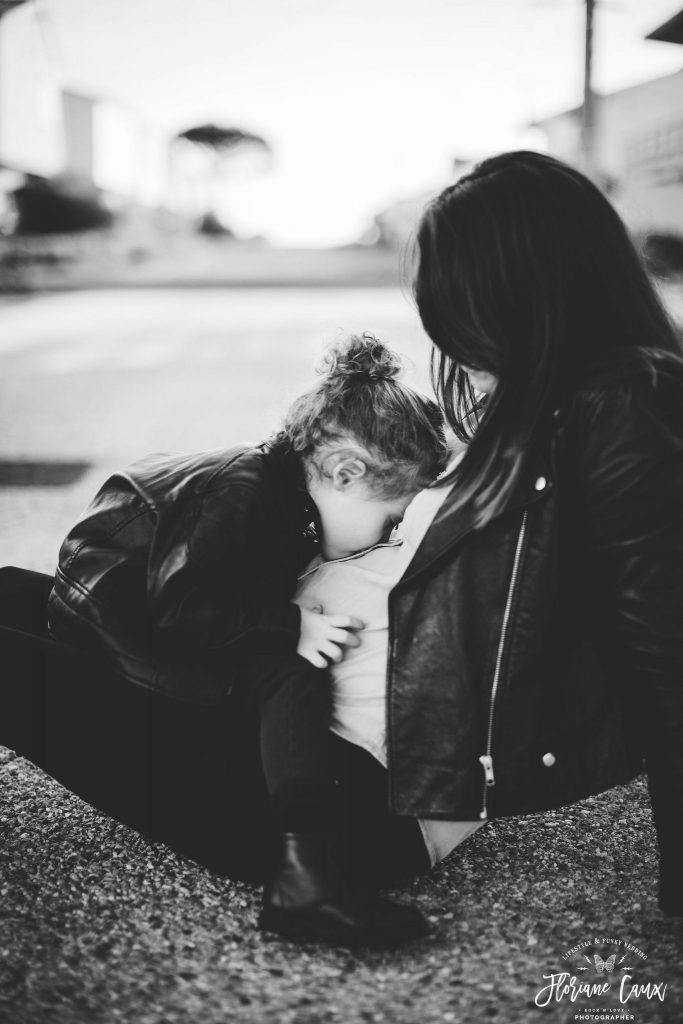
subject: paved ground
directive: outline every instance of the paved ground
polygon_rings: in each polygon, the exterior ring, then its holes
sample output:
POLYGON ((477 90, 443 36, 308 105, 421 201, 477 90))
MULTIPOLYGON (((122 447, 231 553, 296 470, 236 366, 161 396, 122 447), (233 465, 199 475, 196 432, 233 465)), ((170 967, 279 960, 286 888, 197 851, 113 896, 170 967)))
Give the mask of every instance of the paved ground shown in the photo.
MULTIPOLYGON (((593 985, 602 980, 578 952, 563 962, 563 954, 580 943, 605 938, 631 943, 648 956, 627 955, 632 981, 626 983, 665 982, 664 1001, 633 998, 625 1004, 640 1024, 678 1024, 683 1018, 682 920, 661 916, 652 900, 655 871, 653 839, 643 786, 640 782, 556 813, 494 823, 473 837, 431 875, 397 895, 420 906, 432 922, 432 936, 400 951, 355 953, 296 946, 263 936, 255 928, 260 896, 254 887, 227 881, 178 857, 92 811, 24 761, 14 759, 0 769, 0 831, 0 1019, 7 1024, 300 1024, 381 1022, 385 1024, 522 1024, 540 1021, 569 1024, 579 1009, 618 1006, 618 981, 602 999, 561 1000, 539 1009, 533 1001, 549 982, 544 976, 569 970, 593 985)), ((615 950, 621 959, 626 947, 594 946, 605 958, 615 950)))
MULTIPOLYGON (((661 916, 654 900, 656 869, 654 837, 641 781, 562 811, 487 826, 433 873, 401 894, 424 908, 433 924, 433 936, 402 952, 353 954, 270 941, 256 932, 257 890, 219 878, 95 813, 20 758, 0 750, 0 1022, 6 1024, 183 1024, 365 1022, 408 1024, 573 1021, 578 1010, 617 1004, 617 983, 602 1000, 565 999, 540 1009, 533 1002, 547 974, 569 969, 586 982, 602 980, 578 952, 563 960, 565 952, 582 942, 609 938, 638 947, 648 959, 624 948, 634 983, 665 982, 665 1000, 632 997, 625 1005, 636 1021, 675 1024, 683 1020, 682 921, 661 916)), ((7 302, 0 310, 0 479, 35 484, 0 488, 0 561, 52 571, 60 538, 108 470, 148 451, 212 447, 266 434, 290 399, 306 384, 308 365, 338 328, 375 330, 413 357, 415 379, 425 381, 425 343, 410 307, 397 292, 366 290, 115 292, 44 296, 7 302), (90 468, 76 483, 46 486, 56 460, 87 463, 90 468)), ((606 958, 612 947, 597 943, 606 958)))

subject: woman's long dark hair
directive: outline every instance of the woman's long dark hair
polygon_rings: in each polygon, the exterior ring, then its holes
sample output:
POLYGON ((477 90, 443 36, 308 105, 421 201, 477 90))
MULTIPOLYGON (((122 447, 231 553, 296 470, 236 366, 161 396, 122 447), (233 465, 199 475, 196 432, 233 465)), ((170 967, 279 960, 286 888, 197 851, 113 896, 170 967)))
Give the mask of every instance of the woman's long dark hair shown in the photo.
POLYGON ((589 366, 615 350, 651 358, 680 352, 678 339, 620 217, 596 186, 577 170, 541 153, 518 151, 489 158, 443 192, 426 209, 417 232, 417 264, 413 287, 422 324, 433 342, 432 375, 438 399, 455 434, 469 446, 456 472, 462 503, 474 502, 480 526, 503 509, 525 470, 525 454, 546 435, 553 411, 569 404, 589 366), (462 366, 496 375, 499 383, 484 404, 478 403, 462 366))

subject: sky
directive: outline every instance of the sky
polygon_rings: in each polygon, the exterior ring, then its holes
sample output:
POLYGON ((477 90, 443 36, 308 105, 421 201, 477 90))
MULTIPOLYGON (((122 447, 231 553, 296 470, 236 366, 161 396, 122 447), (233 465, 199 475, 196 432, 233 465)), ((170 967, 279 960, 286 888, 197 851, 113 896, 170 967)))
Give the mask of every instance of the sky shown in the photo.
MULTIPOLYGON (((46 47, 57 73, 69 87, 122 100, 169 133, 209 120, 262 134, 274 148, 272 166, 254 179, 233 182, 224 213, 240 233, 263 233, 278 245, 325 245, 353 241, 371 224, 374 213, 399 199, 441 187, 448 180, 453 157, 474 158, 518 146, 543 147, 542 136, 528 127, 535 119, 581 103, 584 17, 582 0, 191 0, 33 0, 40 29, 33 44, 46 47)), ((683 47, 645 40, 644 35, 680 10, 682 0, 604 0, 598 3, 595 27, 595 87, 606 92, 683 68, 683 47)))

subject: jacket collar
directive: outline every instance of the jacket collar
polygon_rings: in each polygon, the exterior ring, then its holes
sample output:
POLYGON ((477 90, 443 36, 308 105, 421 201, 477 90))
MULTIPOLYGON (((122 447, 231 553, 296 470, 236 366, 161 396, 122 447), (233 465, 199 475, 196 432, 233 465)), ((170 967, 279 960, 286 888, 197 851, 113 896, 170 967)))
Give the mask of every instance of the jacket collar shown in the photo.
POLYGON ((290 517, 294 517, 296 528, 313 540, 317 540, 316 524, 318 520, 317 509, 307 489, 305 472, 301 458, 292 448, 286 438, 279 434, 258 446, 265 456, 274 489, 281 500, 283 511, 290 517))
MULTIPOLYGON (((662 372, 676 373, 680 376, 683 372, 683 358, 653 349, 640 348, 631 350, 612 350, 593 362, 585 371, 581 387, 577 387, 574 400, 563 409, 557 409, 553 415, 544 450, 530 462, 526 479, 520 486, 501 515, 507 515, 516 510, 529 507, 548 496, 557 486, 557 451, 563 435, 572 419, 582 387, 608 386, 634 374, 662 372)), ((467 507, 457 508, 457 477, 451 494, 447 497, 398 585, 410 582, 454 548, 476 528, 473 510, 467 507)))
MULTIPOLYGON (((473 506, 458 506, 457 476, 453 487, 444 501, 398 585, 410 582, 455 548, 466 537, 477 529, 473 506)), ((496 519, 529 507, 546 498, 556 487, 556 448, 561 429, 557 429, 552 434, 547 450, 533 460, 524 479, 517 488, 504 510, 496 519)))

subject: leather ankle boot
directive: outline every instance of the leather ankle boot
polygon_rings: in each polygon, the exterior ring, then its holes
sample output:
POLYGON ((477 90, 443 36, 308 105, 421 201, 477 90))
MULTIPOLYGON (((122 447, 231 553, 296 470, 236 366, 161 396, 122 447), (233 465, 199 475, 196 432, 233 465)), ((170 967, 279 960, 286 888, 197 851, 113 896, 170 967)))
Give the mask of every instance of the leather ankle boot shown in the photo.
POLYGON ((295 833, 284 833, 280 861, 273 877, 265 888, 259 928, 293 939, 321 939, 337 945, 354 946, 390 946, 426 935, 429 929, 426 921, 418 909, 354 890, 342 881, 333 853, 333 841, 328 835, 295 833))

